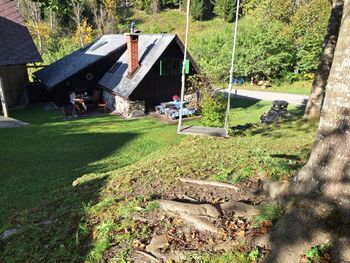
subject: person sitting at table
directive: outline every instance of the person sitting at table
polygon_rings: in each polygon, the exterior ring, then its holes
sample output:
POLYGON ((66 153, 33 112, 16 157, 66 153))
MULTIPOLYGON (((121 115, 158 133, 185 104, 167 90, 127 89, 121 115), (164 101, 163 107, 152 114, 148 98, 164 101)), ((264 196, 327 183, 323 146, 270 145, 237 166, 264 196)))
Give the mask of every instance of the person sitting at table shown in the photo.
POLYGON ((71 105, 72 104, 80 111, 86 111, 87 109, 86 105, 85 104, 83 99, 82 98, 78 98, 75 93, 74 91, 68 91, 68 94, 71 105))

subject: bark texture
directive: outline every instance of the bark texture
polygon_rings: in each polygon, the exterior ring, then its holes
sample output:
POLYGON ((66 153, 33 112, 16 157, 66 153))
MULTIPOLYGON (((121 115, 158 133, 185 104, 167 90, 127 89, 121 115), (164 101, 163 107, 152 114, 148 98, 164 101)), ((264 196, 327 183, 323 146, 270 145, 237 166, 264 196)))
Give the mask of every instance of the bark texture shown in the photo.
POLYGON ((324 98, 325 91, 334 55, 335 48, 337 43, 338 37, 342 16, 344 0, 333 0, 333 5, 331 13, 328 24, 327 33, 325 37, 321 56, 320 57, 317 69, 312 86, 311 93, 308 100, 305 111, 304 115, 304 119, 308 119, 319 118, 324 98))
POLYGON ((294 201, 293 205, 287 210, 284 216, 270 234, 271 252, 265 261, 269 263, 298 263, 306 250, 313 246, 327 244, 331 251, 332 262, 347 262, 350 257, 350 167, 349 159, 350 155, 350 30, 350 0, 345 0, 342 22, 340 28, 339 37, 329 78, 319 126, 311 154, 308 162, 295 178, 290 196, 294 201))
POLYGON ((313 148, 308 163, 300 172, 296 178, 296 193, 316 193, 320 194, 324 197, 335 201, 339 204, 350 205, 350 165, 349 161, 350 155, 350 59, 350 0, 345 0, 343 16, 339 33, 339 37, 327 86, 327 91, 321 114, 320 122, 313 148))

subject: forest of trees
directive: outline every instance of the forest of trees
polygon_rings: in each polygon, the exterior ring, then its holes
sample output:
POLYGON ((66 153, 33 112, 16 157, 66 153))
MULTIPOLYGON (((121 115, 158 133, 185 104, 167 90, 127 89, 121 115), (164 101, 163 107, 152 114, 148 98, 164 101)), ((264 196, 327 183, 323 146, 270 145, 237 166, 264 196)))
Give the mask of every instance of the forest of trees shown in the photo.
MULTIPOLYGON (((316 69, 322 46, 332 5, 329 0, 245 0, 241 5, 235 74, 249 79, 253 76, 274 80, 292 81, 302 79, 312 79, 316 69)), ((43 0, 36 1, 29 0, 19 0, 20 9, 28 24, 29 28, 44 59, 45 63, 50 63, 104 34, 126 32, 136 12, 142 12, 148 15, 150 19, 165 10, 172 9, 184 12, 185 4, 183 0, 43 0)), ((226 81, 232 43, 232 30, 218 29, 209 35, 195 35, 190 42, 190 50, 205 73, 214 82, 226 81)), ((193 23, 204 23, 216 19, 224 20, 221 23, 233 23, 235 8, 234 1, 222 0, 191 0, 191 12, 193 23)), ((162 33, 153 31, 144 33, 162 33)), ((171 28, 167 32, 174 33, 171 28)))

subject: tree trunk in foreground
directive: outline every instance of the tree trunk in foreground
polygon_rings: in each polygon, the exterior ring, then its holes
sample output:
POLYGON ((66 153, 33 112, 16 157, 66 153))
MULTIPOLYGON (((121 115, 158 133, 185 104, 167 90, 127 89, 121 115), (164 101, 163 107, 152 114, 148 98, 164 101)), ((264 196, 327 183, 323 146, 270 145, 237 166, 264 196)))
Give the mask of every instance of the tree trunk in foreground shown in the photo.
POLYGON ((296 178, 295 184, 297 194, 310 193, 332 200, 341 205, 350 205, 350 105, 350 0, 345 0, 344 9, 337 46, 335 50, 334 58, 327 86, 327 91, 321 114, 321 118, 313 148, 308 162, 300 172, 296 178))
POLYGON ((308 120, 319 117, 321 110, 324 98, 325 90, 331 67, 335 49, 337 42, 342 15, 343 10, 344 0, 333 0, 333 5, 331 14, 329 19, 327 31, 324 42, 321 56, 320 57, 319 62, 312 86, 311 93, 308 100, 305 111, 304 115, 304 119, 308 120))
POLYGON ((345 0, 342 21, 337 46, 335 50, 333 63, 331 69, 324 101, 321 113, 321 118, 316 137, 308 163, 304 166, 295 179, 291 189, 290 196, 285 196, 288 201, 294 200, 286 208, 285 215, 281 218, 276 226, 269 234, 271 251, 264 262, 271 263, 298 263, 307 250, 314 246, 328 244, 333 262, 347 262, 350 258, 350 144, 350 0, 345 0))

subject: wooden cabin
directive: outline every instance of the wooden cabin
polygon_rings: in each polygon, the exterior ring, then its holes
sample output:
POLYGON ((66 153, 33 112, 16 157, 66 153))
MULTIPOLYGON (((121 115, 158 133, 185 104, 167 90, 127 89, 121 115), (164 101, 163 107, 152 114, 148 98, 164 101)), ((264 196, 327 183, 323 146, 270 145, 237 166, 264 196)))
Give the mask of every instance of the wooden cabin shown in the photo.
MULTIPOLYGON (((180 95, 181 87, 181 76, 184 46, 175 34, 151 34, 153 35, 129 33, 125 35, 127 46, 127 50, 103 77, 99 82, 100 87, 104 90, 104 96, 108 106, 116 112, 126 117, 139 116, 149 111, 154 110, 154 106, 166 101, 170 101, 174 95, 180 95)), ((188 55, 188 61, 186 61, 186 77, 200 72, 191 55, 188 55)))
POLYGON ((104 75, 113 65, 126 50, 125 36, 121 35, 112 34, 114 35, 105 35, 84 47, 68 55, 46 67, 34 73, 34 76, 43 83, 47 89, 51 92, 53 102, 59 107, 69 102, 67 92, 70 90, 75 91, 77 94, 84 93, 92 94, 94 88, 98 88, 98 83, 104 75))
POLYGON ((41 57, 26 26, 17 6, 17 1, 9 0, 2 0, 0 3, 0 78, 2 79, 2 83, 5 96, 5 100, 8 107, 13 107, 27 104, 28 100, 27 96, 26 87, 29 82, 27 68, 27 64, 42 61, 41 57))
MULTIPOLYGON (((149 111, 154 110, 154 106, 162 102, 170 101, 174 95, 180 95, 181 85, 181 74, 184 48, 182 43, 175 34, 131 34, 121 34, 105 35, 92 43, 66 56, 54 63, 34 73, 37 78, 52 92, 52 99, 57 106, 61 106, 68 102, 67 90, 72 90, 78 93, 86 92, 90 94, 97 87, 103 90, 101 98, 110 110, 127 117, 142 115, 149 111)), ((190 55, 186 65, 186 77, 199 72, 199 69, 190 55)))

